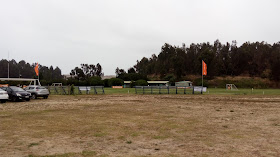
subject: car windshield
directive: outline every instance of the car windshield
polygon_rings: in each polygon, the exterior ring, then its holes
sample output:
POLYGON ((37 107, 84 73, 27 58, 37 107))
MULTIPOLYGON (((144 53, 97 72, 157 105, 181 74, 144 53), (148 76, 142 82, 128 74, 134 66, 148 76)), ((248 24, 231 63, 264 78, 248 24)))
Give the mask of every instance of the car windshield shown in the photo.
POLYGON ((17 87, 9 87, 14 91, 18 92, 21 91, 25 91, 21 88, 17 87))

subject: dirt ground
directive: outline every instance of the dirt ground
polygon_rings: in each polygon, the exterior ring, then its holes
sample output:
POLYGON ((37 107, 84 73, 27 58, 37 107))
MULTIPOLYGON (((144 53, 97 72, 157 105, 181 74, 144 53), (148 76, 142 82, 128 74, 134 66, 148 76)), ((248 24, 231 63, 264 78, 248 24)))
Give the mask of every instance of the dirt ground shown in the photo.
POLYGON ((78 156, 168 156, 172 157, 181 156, 280 156, 280 96, 240 96, 188 95, 83 95, 79 96, 50 96, 48 100, 42 99, 32 100, 28 102, 21 102, 0 104, 0 157, 27 156, 32 157, 39 156, 56 156, 61 157, 78 156))

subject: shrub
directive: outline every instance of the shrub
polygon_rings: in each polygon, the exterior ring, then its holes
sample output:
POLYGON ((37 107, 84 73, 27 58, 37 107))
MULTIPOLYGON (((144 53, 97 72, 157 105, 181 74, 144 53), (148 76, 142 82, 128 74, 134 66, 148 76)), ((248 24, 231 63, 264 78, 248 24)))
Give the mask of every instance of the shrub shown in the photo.
POLYGON ((94 76, 89 79, 89 84, 92 86, 104 86, 104 82, 102 81, 100 77, 94 76))
POLYGON ((111 80, 110 78, 108 82, 109 86, 121 86, 125 83, 124 82, 122 79, 116 78, 111 78, 111 80))
POLYGON ((175 75, 171 74, 166 75, 163 79, 163 80, 169 81, 169 84, 173 86, 175 85, 176 79, 175 75))
MULTIPOLYGON (((193 84, 196 86, 202 86, 202 79, 200 78, 198 78, 194 80, 193 84)), ((204 79, 203 80, 203 86, 205 87, 209 87, 209 85, 208 80, 204 79)))
POLYGON ((72 83, 70 90, 70 94, 73 95, 74 95, 74 90, 75 88, 73 84, 72 83))
POLYGON ((109 87, 109 79, 105 79, 103 80, 104 86, 105 87, 109 87))
POLYGON ((130 88, 132 88, 136 86, 136 81, 131 81, 130 86, 130 88))
POLYGON ((148 84, 149 83, 145 80, 137 80, 135 83, 136 86, 147 86, 148 84))

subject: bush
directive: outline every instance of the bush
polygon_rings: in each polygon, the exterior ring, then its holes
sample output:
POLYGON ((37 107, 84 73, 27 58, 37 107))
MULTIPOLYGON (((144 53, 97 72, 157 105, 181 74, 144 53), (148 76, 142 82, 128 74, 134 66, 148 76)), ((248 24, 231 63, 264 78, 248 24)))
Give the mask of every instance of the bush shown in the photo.
POLYGON ((130 88, 132 88, 136 86, 136 82, 135 81, 131 81, 130 86, 130 88))
MULTIPOLYGON (((243 78, 241 79, 216 79, 209 81, 210 80, 205 80, 204 82, 207 86, 208 87, 212 87, 225 88, 226 84, 234 84, 238 87, 236 88, 267 88, 271 86, 269 83, 264 80, 257 78, 258 79, 250 78, 243 78)), ((200 86, 201 84, 201 80, 197 79, 199 82, 200 86)))
POLYGON ((89 84, 92 86, 104 86, 104 82, 102 81, 100 77, 94 76, 89 79, 89 84))
POLYGON ((105 79, 103 80, 104 86, 105 87, 109 87, 109 79, 105 79))
POLYGON ((149 83, 145 80, 137 80, 135 83, 136 86, 147 86, 148 84, 149 83))
POLYGON ((167 75, 162 79, 170 82, 168 83, 172 86, 174 86, 176 81, 176 77, 172 74, 169 74, 167 75))
MULTIPOLYGON (((198 78, 194 80, 193 84, 196 86, 202 86, 202 79, 200 78, 198 78)), ((203 86, 205 87, 209 87, 209 84, 207 79, 203 79, 203 86)))
POLYGON ((74 90, 75 88, 73 84, 72 83, 70 90, 70 94, 73 95, 74 95, 74 90))
POLYGON ((116 78, 111 78, 111 80, 110 78, 108 82, 109 86, 121 86, 125 83, 124 82, 122 79, 116 78))
POLYGON ((71 78, 70 77, 67 81, 68 86, 69 85, 73 84, 74 85, 79 85, 79 81, 75 79, 71 78))
POLYGON ((122 74, 121 74, 117 77, 119 78, 126 81, 130 81, 143 80, 147 80, 149 79, 145 76, 138 73, 124 73, 122 74))

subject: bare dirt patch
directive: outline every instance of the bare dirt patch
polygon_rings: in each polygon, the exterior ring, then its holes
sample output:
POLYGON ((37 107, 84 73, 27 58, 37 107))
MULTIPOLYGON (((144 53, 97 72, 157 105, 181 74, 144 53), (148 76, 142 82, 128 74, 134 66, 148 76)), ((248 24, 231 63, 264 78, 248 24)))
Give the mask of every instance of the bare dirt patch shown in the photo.
POLYGON ((230 96, 196 95, 84 95, 82 96, 50 96, 48 100, 42 99, 26 102, 0 104, 0 156, 107 156, 280 156, 280 96, 230 96))

